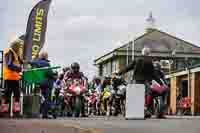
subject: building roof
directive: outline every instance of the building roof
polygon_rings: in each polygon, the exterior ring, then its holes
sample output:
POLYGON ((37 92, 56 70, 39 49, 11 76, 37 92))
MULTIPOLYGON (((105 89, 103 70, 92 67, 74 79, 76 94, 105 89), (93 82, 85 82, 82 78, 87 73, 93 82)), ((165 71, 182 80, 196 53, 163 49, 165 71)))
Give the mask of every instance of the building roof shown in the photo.
POLYGON ((145 45, 149 47, 149 46, 153 49, 155 50, 162 51, 164 47, 164 49, 168 49, 170 51, 171 49, 171 51, 175 49, 179 51, 185 52, 189 52, 196 53, 194 52, 200 53, 200 47, 182 39, 178 38, 160 30, 156 29, 155 29, 148 34, 145 34, 139 37, 134 40, 136 46, 135 49, 137 49, 137 47, 143 47, 145 45))
MULTIPOLYGON (((179 38, 171 35, 167 33, 157 29, 153 29, 149 32, 147 32, 140 36, 135 39, 134 42, 136 43, 141 40, 144 39, 146 38, 144 37, 152 36, 150 35, 157 37, 158 33, 160 36, 164 36, 164 35, 177 41, 181 42, 185 45, 191 48, 192 50, 191 52, 187 52, 188 54, 191 53, 189 54, 194 53, 199 53, 200 55, 200 47, 189 42, 179 38)), ((132 41, 129 41, 129 42, 119 47, 104 55, 94 60, 95 64, 97 62, 99 62, 99 60, 105 61, 103 60, 105 59, 103 58, 107 59, 109 58, 105 58, 106 57, 118 51, 127 47, 127 45, 132 41)), ((159 48, 159 52, 163 52, 165 51, 160 51, 160 50, 159 48)), ((135 50, 133 51, 137 51, 139 50, 135 50)), ((172 45, 174 45, 173 43, 172 45)))
MULTIPOLYGON (((167 33, 157 29, 153 29, 155 30, 152 32, 156 31, 166 35, 170 37, 180 41, 186 43, 191 46, 197 48, 199 48, 200 51, 200 47, 196 45, 182 39, 171 35, 167 33)), ((139 39, 138 37, 136 40, 139 39)))

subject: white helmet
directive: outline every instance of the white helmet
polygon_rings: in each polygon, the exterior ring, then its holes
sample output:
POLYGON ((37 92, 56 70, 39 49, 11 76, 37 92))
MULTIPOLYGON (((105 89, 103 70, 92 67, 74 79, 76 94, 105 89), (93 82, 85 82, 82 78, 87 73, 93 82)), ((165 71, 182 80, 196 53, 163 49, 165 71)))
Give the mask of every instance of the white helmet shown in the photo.
POLYGON ((144 47, 142 50, 142 55, 147 56, 151 53, 151 49, 147 47, 144 47))

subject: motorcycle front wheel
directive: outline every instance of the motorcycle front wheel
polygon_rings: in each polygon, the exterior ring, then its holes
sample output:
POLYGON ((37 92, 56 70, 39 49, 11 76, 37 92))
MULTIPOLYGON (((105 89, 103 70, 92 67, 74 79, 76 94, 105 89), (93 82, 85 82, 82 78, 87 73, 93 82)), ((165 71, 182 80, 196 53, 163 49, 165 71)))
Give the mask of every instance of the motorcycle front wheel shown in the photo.
POLYGON ((124 116, 125 118, 126 112, 126 101, 123 99, 121 99, 121 112, 122 116, 124 116))
POLYGON ((75 100, 74 103, 74 109, 75 117, 79 117, 80 116, 81 108, 81 101, 79 96, 76 96, 74 100, 75 100))

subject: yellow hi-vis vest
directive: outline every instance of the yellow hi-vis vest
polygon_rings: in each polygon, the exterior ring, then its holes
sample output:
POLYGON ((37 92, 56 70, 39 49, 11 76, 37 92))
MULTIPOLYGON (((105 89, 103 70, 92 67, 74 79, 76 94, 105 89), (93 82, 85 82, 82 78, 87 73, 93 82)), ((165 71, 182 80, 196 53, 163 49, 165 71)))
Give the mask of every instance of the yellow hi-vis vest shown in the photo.
POLYGON ((20 80, 20 73, 12 70, 8 68, 7 63, 6 65, 5 57, 9 52, 10 51, 13 53, 14 57, 13 64, 18 65, 20 65, 18 58, 18 55, 14 52, 12 48, 8 48, 4 50, 4 60, 3 64, 4 62, 3 67, 3 79, 6 80, 20 80))

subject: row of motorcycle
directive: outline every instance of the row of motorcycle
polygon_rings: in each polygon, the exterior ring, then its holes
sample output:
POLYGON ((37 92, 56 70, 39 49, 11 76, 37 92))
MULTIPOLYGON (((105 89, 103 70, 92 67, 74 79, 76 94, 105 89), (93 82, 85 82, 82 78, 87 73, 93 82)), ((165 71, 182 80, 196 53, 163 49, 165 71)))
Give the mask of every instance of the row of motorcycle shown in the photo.
MULTIPOLYGON (((55 87, 55 95, 56 93, 54 100, 56 104, 55 108, 54 109, 54 116, 57 116, 63 117, 67 116, 70 117, 74 116, 75 117, 95 115, 104 116, 117 116, 122 115, 120 116, 125 116, 126 108, 126 89, 127 85, 123 84, 119 85, 114 89, 110 86, 106 86, 100 93, 94 90, 89 90, 87 81, 79 80, 73 80, 66 89, 56 89, 55 87), (56 111, 56 115, 55 114, 56 111)), ((154 95, 153 98, 153 102, 152 113, 151 115, 146 118, 150 118, 153 113, 154 114, 159 116, 161 112, 162 112, 165 105, 163 97, 163 93, 167 93, 166 92, 169 88, 165 84, 161 85, 157 82, 153 80, 150 86, 148 89, 152 91, 154 95)), ((149 112, 145 105, 145 116, 147 112, 148 114, 149 112)), ((147 100, 145 99, 148 103, 148 98, 147 100)))
MULTIPOLYGON (((97 92, 96 90, 90 90, 88 86, 87 80, 72 80, 64 86, 68 86, 69 87, 59 88, 54 87, 53 94, 55 94, 52 98, 51 106, 49 109, 49 114, 53 116, 53 118, 62 117, 69 116, 67 117, 72 117, 72 116, 76 117, 93 115, 110 116, 116 116, 120 115, 125 116, 126 108, 126 91, 127 85, 125 84, 121 84, 116 87, 115 88, 110 86, 106 86, 101 92, 97 92)), ((168 87, 164 82, 162 86, 157 82, 153 80, 148 89, 152 91, 154 95, 153 96, 153 101, 154 103, 152 109, 152 114, 158 115, 162 112, 165 105, 163 97, 163 94, 167 92, 169 89, 168 87)), ((148 110, 146 107, 145 110, 145 116, 148 112, 148 110)), ((152 116, 148 114, 148 118, 152 116)), ((147 100, 145 99, 148 103, 148 98, 147 100)), ((2 109, 2 104, 1 107, 2 109)))
POLYGON ((90 92, 90 94, 87 101, 88 101, 88 114, 91 115, 91 114, 95 115, 99 115, 116 116, 121 115, 125 116, 125 106, 126 86, 122 84, 123 85, 119 85, 116 89, 103 88, 105 89, 100 93, 98 94, 96 91, 90 92))
POLYGON ((97 92, 96 90, 92 90, 88 89, 88 84, 86 80, 81 80, 77 79, 72 81, 69 80, 65 88, 59 89, 61 88, 55 88, 54 92, 55 94, 53 101, 56 103, 54 111, 58 114, 56 115, 62 117, 66 116, 70 117, 74 116, 75 117, 83 116, 96 115, 107 115, 111 116, 111 115, 115 116, 120 115, 125 115, 125 103, 126 89, 126 85, 119 85, 116 89, 112 89, 112 87, 108 86, 104 88, 101 92, 97 92))

